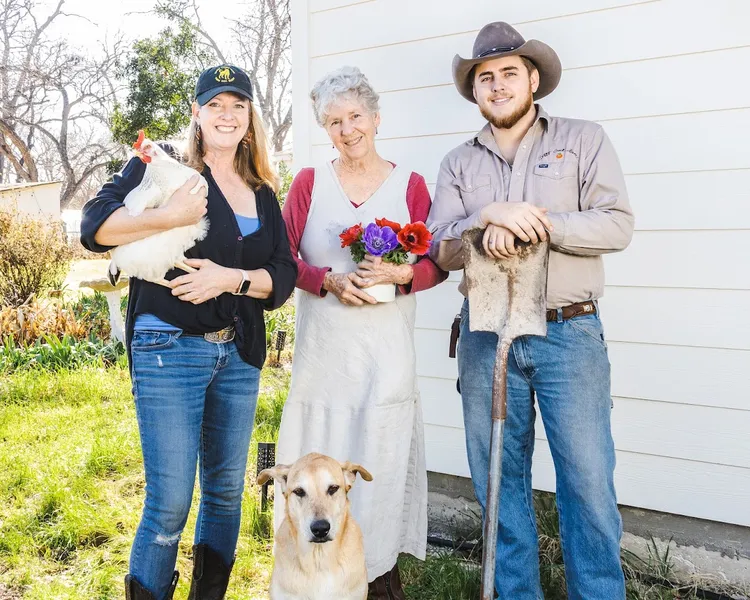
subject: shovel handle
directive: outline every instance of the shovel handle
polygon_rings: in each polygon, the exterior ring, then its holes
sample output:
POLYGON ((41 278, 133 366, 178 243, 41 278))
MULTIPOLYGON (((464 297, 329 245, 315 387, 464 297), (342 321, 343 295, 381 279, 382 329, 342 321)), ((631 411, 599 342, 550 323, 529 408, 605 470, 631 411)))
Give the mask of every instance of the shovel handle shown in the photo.
POLYGON ((502 339, 498 345, 493 374, 492 409, 492 417, 493 421, 500 420, 505 420, 507 415, 507 368, 509 352, 513 340, 508 340, 502 339))
POLYGON ((492 426, 490 444, 490 455, 483 541, 482 571, 480 596, 481 600, 494 600, 494 585, 500 501, 500 487, 502 475, 503 445, 505 418, 507 414, 507 366, 510 347, 513 340, 506 340, 502 339, 498 345, 493 375, 492 414, 492 426))

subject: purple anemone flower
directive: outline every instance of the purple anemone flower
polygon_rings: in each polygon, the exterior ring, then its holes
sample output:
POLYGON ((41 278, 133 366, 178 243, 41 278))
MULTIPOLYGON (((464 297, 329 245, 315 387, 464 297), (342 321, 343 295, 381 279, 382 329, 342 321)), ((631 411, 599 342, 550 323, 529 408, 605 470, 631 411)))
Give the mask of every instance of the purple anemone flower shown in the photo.
POLYGON ((363 236, 363 241, 367 252, 374 256, 381 256, 397 248, 399 243, 398 242, 397 236, 391 228, 387 226, 381 227, 374 223, 370 223, 365 229, 363 236))

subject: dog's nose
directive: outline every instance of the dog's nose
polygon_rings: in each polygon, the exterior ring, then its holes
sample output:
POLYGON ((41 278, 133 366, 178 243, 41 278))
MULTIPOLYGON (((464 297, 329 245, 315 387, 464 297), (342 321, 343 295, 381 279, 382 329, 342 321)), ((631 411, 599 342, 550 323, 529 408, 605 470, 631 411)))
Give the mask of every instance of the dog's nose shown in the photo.
POLYGON ((316 539, 321 540, 325 538, 328 534, 330 530, 330 523, 326 520, 317 520, 312 523, 310 527, 312 533, 316 539))

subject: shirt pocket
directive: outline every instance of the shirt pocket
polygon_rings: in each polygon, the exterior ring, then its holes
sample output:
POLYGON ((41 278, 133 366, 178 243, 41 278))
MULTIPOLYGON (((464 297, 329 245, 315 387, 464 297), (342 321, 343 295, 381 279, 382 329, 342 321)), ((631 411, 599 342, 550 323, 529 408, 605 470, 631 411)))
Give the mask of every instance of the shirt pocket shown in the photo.
POLYGON ((494 200, 494 193, 491 176, 488 174, 464 174, 454 180, 454 184, 459 188, 462 200, 468 215, 472 214, 494 200))
POLYGON ((542 163, 534 164, 533 175, 535 204, 547 208, 552 212, 571 212, 580 210, 579 205, 579 199, 580 195, 578 175, 578 161, 567 160, 562 162, 542 163))

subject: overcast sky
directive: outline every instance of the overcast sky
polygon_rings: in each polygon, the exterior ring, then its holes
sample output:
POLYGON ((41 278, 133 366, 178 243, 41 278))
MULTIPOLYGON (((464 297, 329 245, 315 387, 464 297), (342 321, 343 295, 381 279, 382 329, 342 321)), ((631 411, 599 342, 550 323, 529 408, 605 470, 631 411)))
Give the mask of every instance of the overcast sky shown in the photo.
MULTIPOLYGON (((146 37, 152 36, 164 27, 165 23, 145 13, 153 9, 154 0, 66 0, 63 9, 66 13, 74 13, 87 18, 63 17, 59 18, 51 32, 54 37, 61 35, 67 38, 72 45, 85 49, 98 47, 101 40, 114 38, 118 30, 122 30, 129 38, 146 37)), ((219 3, 214 0, 198 0, 202 22, 212 35, 221 38, 221 30, 227 26, 225 18, 238 18, 243 12, 245 0, 223 0, 219 3), (217 5, 222 6, 222 10, 214 10, 217 5)), ((41 0, 37 17, 46 17, 55 3, 51 0, 41 0), (45 12, 40 11, 43 6, 48 7, 45 12)))

